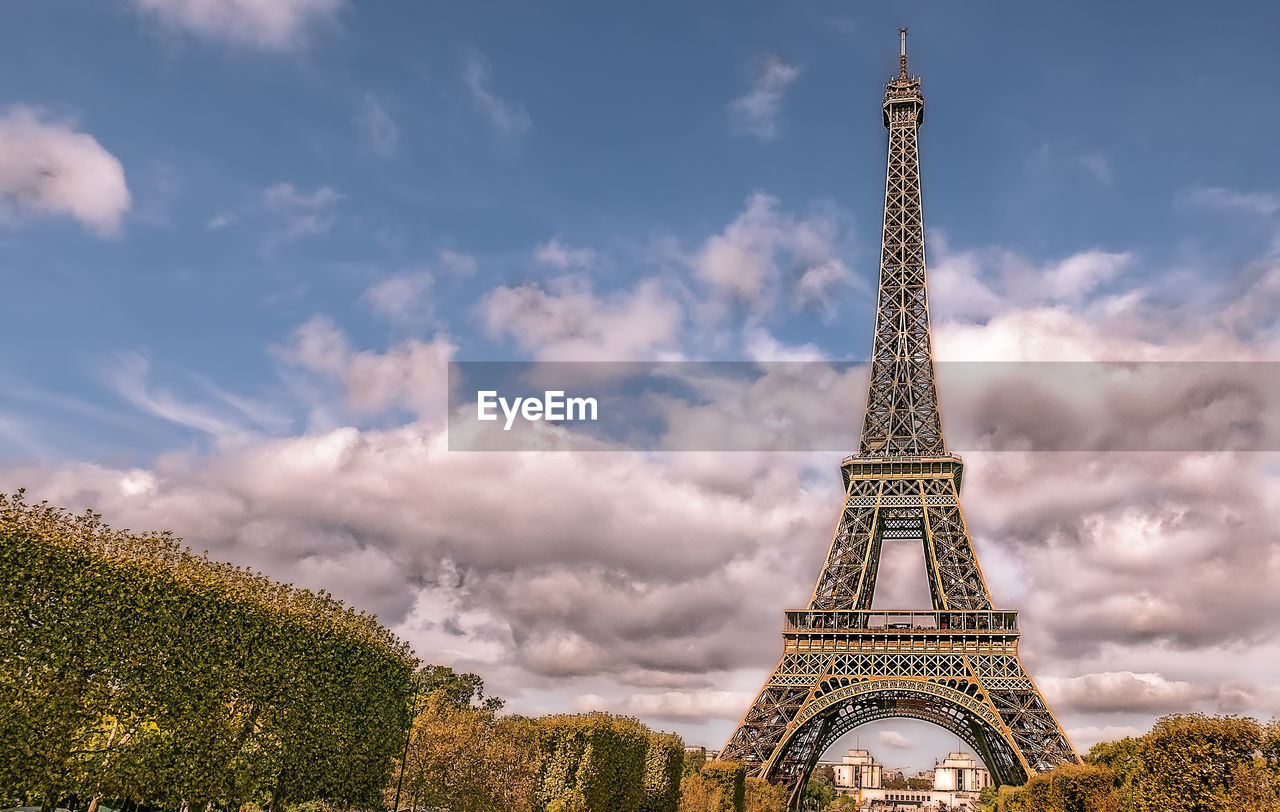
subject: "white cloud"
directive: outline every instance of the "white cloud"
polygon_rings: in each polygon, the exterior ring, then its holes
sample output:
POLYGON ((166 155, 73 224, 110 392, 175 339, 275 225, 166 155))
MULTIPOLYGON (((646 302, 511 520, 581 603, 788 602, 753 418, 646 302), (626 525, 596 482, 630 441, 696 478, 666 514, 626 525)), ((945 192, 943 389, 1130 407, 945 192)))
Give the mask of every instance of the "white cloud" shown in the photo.
POLYGON ((132 203, 121 162, 90 135, 76 130, 72 123, 55 119, 38 108, 14 105, 0 113, 0 216, 24 213, 71 216, 103 237, 119 234, 122 219, 132 203))
POLYGON ((534 254, 535 259, 542 264, 562 270, 579 270, 587 268, 595 264, 596 260, 596 252, 589 248, 575 248, 565 245, 556 237, 536 247, 534 254))
POLYGON ((753 135, 763 141, 773 140, 778 134, 778 117, 783 97, 792 84, 799 78, 800 69, 773 54, 765 59, 752 86, 745 95, 735 100, 731 105, 731 115, 734 126, 737 131, 753 135))
POLYGON ((539 285, 528 284, 517 287, 500 287, 490 292, 480 304, 480 314, 488 331, 494 335, 507 335, 538 360, 609 361, 651 360, 674 350, 677 332, 682 322, 681 307, 652 280, 641 281, 631 292, 618 292, 601 297, 595 295, 587 280, 563 278, 552 281, 550 291, 539 285))
POLYGON ((1280 195, 1263 192, 1244 192, 1222 187, 1199 187, 1185 191, 1178 196, 1178 202, 1210 208, 1233 211, 1240 211, 1260 216, 1269 216, 1280 211, 1280 195))
POLYGON ((330 319, 318 316, 298 328, 289 344, 279 350, 280 356, 290 363, 338 382, 342 386, 347 405, 358 413, 367 414, 394 408, 407 408, 424 420, 440 420, 445 413, 448 388, 446 366, 457 348, 442 335, 429 342, 410 340, 389 348, 385 353, 355 351, 330 319))
POLYGON ((229 226, 235 222, 237 218, 235 214, 230 212, 218 212, 209 219, 206 224, 206 229, 212 231, 220 230, 229 226))
POLYGON ((745 692, 708 690, 636 694, 629 697, 624 706, 625 712, 641 717, 664 720, 702 721, 708 719, 722 719, 736 721, 741 718, 755 695, 745 692))
POLYGON ((839 289, 850 281, 850 271, 841 261, 834 259, 826 259, 817 262, 804 269, 799 276, 792 289, 792 305, 795 310, 815 309, 831 315, 834 311, 834 298, 839 289))
POLYGON ((328 186, 320 187, 309 193, 300 192, 292 183, 280 182, 264 189, 261 196, 264 209, 278 219, 280 225, 271 236, 270 242, 275 243, 289 242, 303 237, 323 235, 331 229, 336 220, 335 207, 344 196, 328 186))
POLYGON ((367 289, 363 297, 373 308, 383 315, 395 321, 404 321, 424 314, 424 300, 433 283, 433 277, 429 271, 419 271, 394 274, 382 279, 367 289))
POLYGON ((166 391, 154 389, 148 382, 149 362, 145 357, 137 353, 125 353, 105 373, 105 379, 117 394, 147 414, 213 435, 228 435, 239 431, 239 427, 224 417, 214 413, 205 406, 197 403, 183 400, 166 391))
POLYGON ((910 750, 915 746, 913 741, 899 731, 891 730, 883 730, 878 733, 877 738, 880 744, 891 749, 902 750, 910 750))
POLYGON ((783 267, 805 269, 791 281, 790 301, 798 308, 822 306, 851 275, 840 257, 840 213, 830 207, 816 206, 806 217, 798 219, 780 211, 778 199, 758 191, 747 199, 745 208, 722 232, 707 239, 699 250, 686 260, 701 280, 710 285, 715 292, 763 311, 771 308, 783 284, 783 267))
POLYGON ((262 49, 279 51, 293 49, 302 44, 309 29, 320 22, 334 20, 345 0, 132 0, 134 6, 143 12, 152 15, 169 28, 213 39, 219 39, 262 49))
POLYGON ((399 146, 400 132, 398 125, 378 100, 370 94, 366 94, 356 119, 358 129, 363 143, 378 157, 389 158, 395 154, 399 146))
POLYGON ((489 62, 479 53, 472 53, 467 56, 463 70, 463 80, 475 103, 497 129, 505 134, 518 135, 528 130, 531 125, 531 119, 521 104, 508 101, 500 97, 492 86, 491 70, 489 62))
POLYGON ((1129 670, 1086 674, 1069 678, 1043 678, 1039 683, 1055 708, 1084 712, 1141 712, 1155 715, 1196 710, 1233 713, 1242 710, 1241 702, 1248 702, 1251 688, 1237 684, 1205 685, 1169 679, 1158 673, 1136 673, 1129 670))
POLYGON ((438 253, 441 264, 449 271, 459 276, 470 276, 476 273, 478 266, 477 260, 471 255, 448 248, 441 248, 438 253))

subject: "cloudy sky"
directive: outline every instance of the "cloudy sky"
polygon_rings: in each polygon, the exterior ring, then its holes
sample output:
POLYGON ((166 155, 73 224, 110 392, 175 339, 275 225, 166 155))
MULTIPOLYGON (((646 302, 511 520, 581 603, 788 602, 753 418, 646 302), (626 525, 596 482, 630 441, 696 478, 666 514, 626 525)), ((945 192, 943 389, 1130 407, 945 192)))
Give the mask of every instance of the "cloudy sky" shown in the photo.
MULTIPOLYGON (((449 360, 861 360, 869 348, 884 174, 883 83, 896 69, 897 27, 911 26, 911 72, 924 74, 923 172, 936 349, 941 360, 1234 362, 1235 377, 1280 349, 1280 171, 1270 134, 1280 131, 1279 13, 1261 5, 1094 4, 1092 8, 922 3, 891 15, 845 3, 357 3, 352 0, 47 0, 9 7, 0 37, 0 322, 0 485, 76 508, 95 506, 116 526, 173 530, 197 548, 345 598, 391 624, 427 660, 475 671, 522 713, 601 708, 628 713, 713 748, 721 744, 779 654, 781 610, 805 602, 840 508, 838 453, 576 452, 573 436, 549 436, 544 453, 451 453, 444 428, 449 360)), ((1073 453, 969 451, 964 508, 997 604, 1022 610, 1025 659, 1078 746, 1145 729, 1158 714, 1182 709, 1280 715, 1280 462, 1275 454, 1215 451, 1117 452, 1095 438, 1073 453)), ((857 380, 818 403, 788 403, 786 385, 717 393, 706 412, 671 421, 675 438, 729 423, 750 397, 804 425, 859 422, 862 393, 857 380)), ((1265 417, 1267 402, 1190 373, 1184 387, 1141 404, 1142 421, 1189 430, 1265 417)), ((950 742, 920 723, 881 723, 858 734, 890 766, 924 766, 950 742)), ((995 410, 1028 437, 1062 430, 1032 399, 998 386, 979 410, 943 411, 952 423, 995 410)), ((883 604, 920 596, 919 549, 886 549, 883 604)))

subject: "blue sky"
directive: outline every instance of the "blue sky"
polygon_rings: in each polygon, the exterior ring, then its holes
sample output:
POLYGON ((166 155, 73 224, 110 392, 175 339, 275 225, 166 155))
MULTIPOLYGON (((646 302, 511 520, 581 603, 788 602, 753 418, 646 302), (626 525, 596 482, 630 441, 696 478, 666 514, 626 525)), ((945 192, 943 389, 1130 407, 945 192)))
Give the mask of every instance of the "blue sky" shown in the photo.
MULTIPOLYGON (((124 164, 133 203, 116 238, 102 239, 69 219, 43 219, 0 231, 11 272, 2 318, 15 334, 34 337, 4 370, 35 387, 94 400, 105 397, 96 374, 119 352, 140 352, 158 367, 197 371, 226 388, 249 394, 272 385, 274 360, 263 350, 317 311, 333 316, 361 347, 388 340, 388 329, 359 300, 372 278, 415 268, 437 271, 430 310, 459 341, 463 359, 521 358, 519 349, 479 331, 469 308, 486 288, 547 276, 530 258, 534 247, 554 237, 610 258, 591 274, 598 293, 626 287, 643 268, 644 247, 665 239, 690 245, 732 218, 752 191, 765 190, 792 211, 826 200, 848 217, 846 258, 865 286, 876 262, 884 134, 878 118, 879 83, 893 68, 897 25, 911 26, 911 67, 925 76, 928 111, 923 137, 927 222, 957 249, 996 243, 1047 261, 1088 246, 1138 255, 1130 274, 1160 274, 1169 266, 1209 257, 1227 281, 1270 235, 1254 222, 1236 226, 1179 201, 1201 187, 1269 193, 1280 185, 1260 134, 1280 130, 1280 109, 1272 103, 1274 11, 1254 5, 1208 15, 1193 6, 1066 7, 922 4, 894 11, 836 3, 595 6, 349 4, 304 18, 288 44, 271 48, 175 25, 126 3, 51 2, 11 9, 0 59, 0 98, 76 122, 124 164), (771 54, 800 72, 777 105, 776 136, 766 140, 735 129, 730 104, 744 95, 771 54), (333 190, 317 232, 288 237, 288 216, 263 211, 263 189, 288 183, 302 196, 333 190), (478 271, 461 279, 437 272, 442 247, 475 257, 478 271), (511 120, 497 120, 467 83, 471 69, 511 120), (369 117, 384 120, 383 146, 371 142, 369 117)), ((831 304, 841 324, 784 313, 769 326, 787 344, 813 343, 836 357, 861 357, 868 343, 865 289, 845 285, 831 304)), ((56 453, 83 457, 86 446, 59 447, 56 453)))
MULTIPOLYGON (((315 489, 351 487, 341 467, 302 471, 336 447, 382 448, 378 482, 441 463, 406 450, 430 446, 445 399, 442 360, 863 358, 868 349, 883 190, 885 139, 879 107, 884 82, 896 69, 897 27, 909 25, 910 71, 923 75, 927 114, 921 135, 926 220, 942 357, 1025 357, 1046 346, 1070 359, 1240 360, 1274 358, 1280 168, 1269 135, 1280 130, 1279 11, 1268 5, 915 3, 898 7, 843 3, 358 3, 351 0, 49 0, 10 7, 0 39, 0 324, 9 349, 0 365, 0 482, 76 505, 95 504, 122 523, 170 527, 224 555, 342 595, 397 622, 423 655, 483 671, 523 709, 656 708, 714 747, 733 723, 698 709, 753 691, 773 655, 637 664, 639 677, 588 664, 556 671, 529 641, 577 656, 591 634, 560 638, 500 587, 446 590, 450 572, 485 571, 461 529, 366 527, 360 511, 291 526, 277 505, 304 503, 222 478, 275 463, 315 489), (446 647, 416 612, 444 605, 473 626, 446 647), (234 490, 239 505, 274 504, 269 518, 246 511, 220 523, 201 510, 234 490), (377 575, 407 568, 415 576, 398 593, 377 575), (330 539, 279 550, 263 538, 330 539)), ((779 522, 770 544, 724 560, 767 562, 799 534, 813 550, 781 574, 802 600, 834 517, 830 459, 749 466, 728 483, 711 459, 651 465, 655 506, 689 486, 704 500, 772 498, 817 515, 779 522)), ((1177 701, 1228 707, 1207 688, 1226 679, 1193 664, 1208 643, 1155 637, 1147 654, 1041 655, 1064 695, 1104 682, 1126 698, 1157 685, 1177 701)), ((1126 699, 1112 709, 1081 702, 1069 722, 1082 730, 1140 728, 1161 705, 1126 699)), ((1029 522, 978 510, 972 521, 1016 550, 1029 522)), ((1151 484, 1150 505, 1209 496, 1165 481, 1151 484)), ((1115 524, 1125 507, 1082 506, 1081 529, 1115 524)), ((548 542, 547 559, 529 559, 543 587, 563 576, 551 563, 566 544, 548 542)), ((1265 673, 1241 709, 1280 709, 1265 673)), ((599 564, 661 591, 626 555, 599 564)), ((983 563, 1012 586, 1034 576, 983 563)), ((408 485, 399 498, 448 512, 408 485)), ((1266 485, 1251 510, 1276 509, 1266 485)), ((747 526, 726 531, 726 544, 748 538, 747 526)), ((677 578, 681 596, 706 584, 677 578)), ((638 645, 619 627, 613 643, 638 645)), ((704 608, 728 624, 746 619, 704 608)), ((626 533, 597 543, 626 547, 626 533)))

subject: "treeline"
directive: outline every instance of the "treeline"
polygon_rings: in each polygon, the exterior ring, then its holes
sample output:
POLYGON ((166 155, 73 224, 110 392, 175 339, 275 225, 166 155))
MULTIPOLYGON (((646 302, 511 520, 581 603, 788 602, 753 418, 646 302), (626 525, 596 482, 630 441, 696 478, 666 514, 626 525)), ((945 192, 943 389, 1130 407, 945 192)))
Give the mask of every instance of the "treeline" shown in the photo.
POLYGON ((1280 812, 1280 719, 1264 726, 1249 718, 1187 714, 1162 717, 1147 735, 1096 744, 1087 754, 1084 765, 1065 765, 1031 778, 1024 786, 984 790, 982 801, 985 812, 1280 812))
POLYGON ((781 790, 759 779, 746 778, 743 766, 736 762, 707 762, 701 753, 687 754, 679 736, 652 731, 634 718, 601 713, 539 717, 498 716, 502 702, 483 697, 483 684, 477 677, 435 667, 423 673, 427 696, 413 722, 401 773, 400 765, 384 799, 389 809, 445 809, 457 812, 689 812, 785 812, 786 799, 781 790))
POLYGON ((243 803, 278 810, 295 801, 326 799, 344 807, 377 807, 410 720, 409 691, 416 662, 406 646, 371 617, 348 608, 331 596, 276 583, 256 573, 192 553, 169 535, 111 530, 93 513, 73 515, 44 503, 28 504, 20 493, 0 496, 0 801, 93 808, 99 798, 173 810, 238 809, 243 803))

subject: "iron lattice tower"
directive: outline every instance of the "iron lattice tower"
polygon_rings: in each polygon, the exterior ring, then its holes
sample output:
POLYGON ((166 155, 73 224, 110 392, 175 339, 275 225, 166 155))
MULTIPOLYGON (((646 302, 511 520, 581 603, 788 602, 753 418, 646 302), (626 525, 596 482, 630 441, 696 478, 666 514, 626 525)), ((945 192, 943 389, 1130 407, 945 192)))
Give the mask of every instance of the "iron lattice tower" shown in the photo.
POLYGON ((887 85, 882 114, 889 138, 882 249, 868 399, 858 452, 841 463, 846 499, 827 558, 806 610, 786 611, 783 656, 722 751, 722 758, 743 760, 750 773, 789 786, 794 809, 818 757, 842 735, 861 724, 882 718, 907 717, 933 722, 967 741, 981 755, 997 783, 1022 784, 1030 774, 1079 758, 1019 658, 1017 612, 992 608, 988 589, 974 554, 959 501, 963 462, 946 450, 937 397, 930 337, 917 135, 925 111, 920 78, 908 75, 904 28, 899 73, 887 85), (884 541, 921 540, 933 607, 928 610, 870 610, 884 541))

